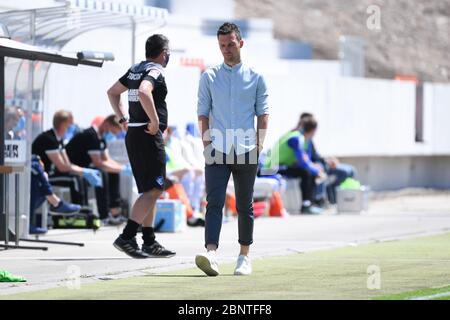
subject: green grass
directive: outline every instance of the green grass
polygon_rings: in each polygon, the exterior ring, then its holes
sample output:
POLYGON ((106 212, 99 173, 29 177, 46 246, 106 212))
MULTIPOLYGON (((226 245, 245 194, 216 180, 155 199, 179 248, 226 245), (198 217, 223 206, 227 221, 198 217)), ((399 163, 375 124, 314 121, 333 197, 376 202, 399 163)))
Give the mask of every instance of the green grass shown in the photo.
POLYGON ((428 300, 450 300, 450 286, 446 286, 438 288, 431 288, 423 289, 407 292, 379 297, 375 298, 378 300, 406 300, 426 298, 428 300), (440 297, 438 296, 432 297, 435 295, 439 295, 442 294, 444 295, 440 297))
POLYGON ((236 277, 232 275, 234 264, 220 265, 221 276, 213 278, 205 277, 200 270, 192 269, 175 272, 143 276, 117 280, 102 281, 82 285, 80 290, 70 290, 65 287, 7 296, 1 298, 14 299, 234 299, 373 299, 377 298, 390 299, 402 299, 418 294, 429 294, 427 288, 448 286, 450 282, 450 234, 406 240, 380 243, 300 254, 253 260, 253 275, 249 277, 236 277), (379 290, 368 290, 367 285, 367 268, 372 265, 380 267, 381 286, 379 290))

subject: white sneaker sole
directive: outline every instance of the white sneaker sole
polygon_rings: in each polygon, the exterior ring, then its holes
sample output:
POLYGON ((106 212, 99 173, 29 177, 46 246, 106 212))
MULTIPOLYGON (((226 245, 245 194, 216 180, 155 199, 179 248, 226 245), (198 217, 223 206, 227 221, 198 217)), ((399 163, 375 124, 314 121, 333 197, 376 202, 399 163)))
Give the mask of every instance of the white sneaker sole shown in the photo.
POLYGON ((218 271, 213 269, 211 265, 210 260, 205 256, 201 255, 197 255, 195 259, 195 262, 198 268, 203 271, 206 275, 211 276, 218 276, 219 274, 219 272, 218 271))
POLYGON ((234 271, 234 275, 239 276, 249 276, 251 275, 251 271, 250 273, 246 273, 238 271, 234 271))

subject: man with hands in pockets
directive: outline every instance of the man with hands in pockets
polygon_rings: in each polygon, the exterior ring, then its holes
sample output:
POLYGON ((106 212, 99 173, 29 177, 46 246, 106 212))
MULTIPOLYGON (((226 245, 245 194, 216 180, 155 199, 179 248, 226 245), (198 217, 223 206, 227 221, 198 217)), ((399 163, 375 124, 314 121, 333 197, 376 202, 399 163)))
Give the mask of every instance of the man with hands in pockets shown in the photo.
POLYGON ((251 275, 252 269, 249 254, 250 246, 253 242, 253 191, 258 165, 259 154, 262 150, 265 134, 268 124, 268 100, 267 88, 263 77, 241 61, 240 51, 244 44, 239 27, 232 23, 224 23, 218 30, 217 35, 219 46, 224 59, 222 64, 204 71, 199 84, 197 113, 205 150, 205 176, 207 199, 207 207, 205 219, 205 245, 207 252, 197 255, 195 261, 197 266, 209 276, 217 276, 219 272, 216 254, 219 244, 219 238, 222 222, 222 215, 228 181, 232 173, 233 177, 238 215, 238 230, 240 249, 234 275, 251 275), (257 131, 253 126, 257 116, 257 131))

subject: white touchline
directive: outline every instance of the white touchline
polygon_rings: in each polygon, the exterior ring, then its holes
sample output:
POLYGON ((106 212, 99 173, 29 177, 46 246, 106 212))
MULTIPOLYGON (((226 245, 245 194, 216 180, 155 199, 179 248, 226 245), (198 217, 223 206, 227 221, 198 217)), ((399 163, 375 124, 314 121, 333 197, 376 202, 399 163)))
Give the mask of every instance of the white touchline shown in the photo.
POLYGON ((438 298, 450 296, 450 292, 443 292, 445 293, 441 293, 427 296, 412 298, 409 300, 432 300, 438 298))

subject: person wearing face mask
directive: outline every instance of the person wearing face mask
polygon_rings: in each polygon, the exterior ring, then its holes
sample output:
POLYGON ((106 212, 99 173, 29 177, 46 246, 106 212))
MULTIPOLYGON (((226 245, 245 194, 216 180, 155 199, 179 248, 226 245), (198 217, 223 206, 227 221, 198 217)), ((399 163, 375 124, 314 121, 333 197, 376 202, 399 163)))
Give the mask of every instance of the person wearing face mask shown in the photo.
POLYGON ((70 120, 70 126, 68 127, 64 136, 64 143, 67 145, 69 142, 75 135, 76 134, 82 131, 78 124, 77 125, 74 121, 73 115, 71 115, 70 120))
POLYGON ((145 60, 131 66, 125 74, 108 89, 107 93, 111 106, 127 133, 125 139, 128 157, 133 169, 133 174, 140 195, 134 204, 126 226, 120 236, 114 241, 113 246, 119 250, 134 258, 165 257, 172 257, 176 253, 163 247, 156 239, 154 231, 154 222, 156 207, 156 202, 163 192, 166 178, 166 156, 163 137, 163 133, 167 126, 168 113, 165 99, 167 94, 164 70, 168 63, 170 54, 169 41, 167 37, 161 34, 155 34, 146 39, 145 50, 145 60), (121 102, 120 95, 128 90, 128 112, 130 116, 129 121, 121 102), (138 246, 136 239, 137 230, 142 225, 143 242, 142 247, 138 246))
POLYGON ((95 188, 97 205, 100 217, 105 225, 117 225, 122 224, 126 220, 121 214, 120 209, 121 205, 120 188, 120 173, 122 172, 131 177, 131 168, 129 164, 123 165, 112 159, 109 155, 106 143, 116 139, 116 135, 121 132, 121 127, 114 114, 102 119, 97 117, 91 127, 80 132, 73 137, 66 147, 67 153, 71 161, 80 166, 94 168, 101 171, 103 182, 103 186, 95 188))

